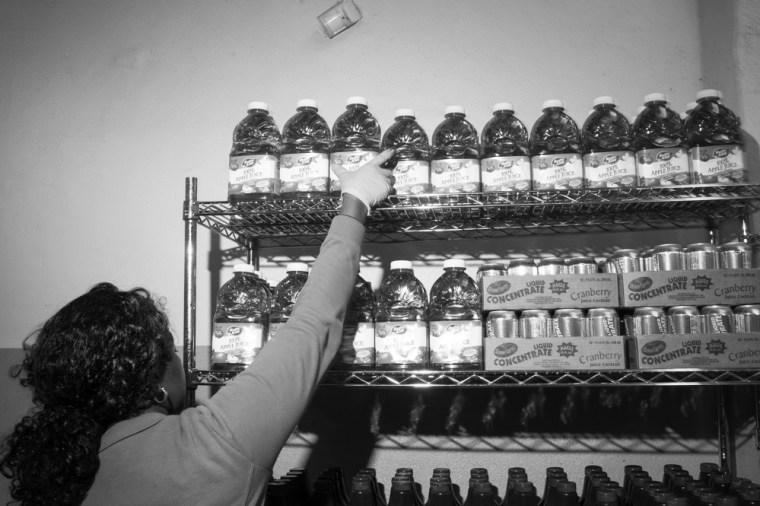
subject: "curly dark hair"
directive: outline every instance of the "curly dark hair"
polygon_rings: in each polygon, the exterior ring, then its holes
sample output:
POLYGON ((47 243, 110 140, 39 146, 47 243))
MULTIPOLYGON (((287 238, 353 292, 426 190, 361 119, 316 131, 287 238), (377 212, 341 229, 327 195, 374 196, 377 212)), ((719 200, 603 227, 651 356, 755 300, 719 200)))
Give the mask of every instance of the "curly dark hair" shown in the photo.
POLYGON ((151 405, 161 379, 174 351, 174 341, 163 306, 142 288, 121 292, 111 283, 101 283, 66 305, 24 341, 25 360, 10 372, 24 386, 32 388, 34 408, 15 427, 14 432, 5 438, 0 457, 0 473, 11 480, 11 497, 23 505, 52 504, 81 504, 94 480, 99 464, 100 437, 111 424, 136 416, 151 405))

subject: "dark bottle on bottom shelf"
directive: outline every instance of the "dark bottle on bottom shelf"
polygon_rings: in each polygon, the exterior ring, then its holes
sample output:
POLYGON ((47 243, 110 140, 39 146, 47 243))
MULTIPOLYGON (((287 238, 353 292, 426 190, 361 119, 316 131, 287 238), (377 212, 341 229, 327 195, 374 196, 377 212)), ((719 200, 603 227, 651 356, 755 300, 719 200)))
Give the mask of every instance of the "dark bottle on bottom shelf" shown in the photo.
POLYGON ((509 500, 509 506, 538 506, 538 498, 536 489, 532 482, 526 481, 517 481, 514 490, 509 500))
POLYGON ((427 500, 424 506, 459 506, 457 501, 453 492, 453 487, 450 478, 441 476, 431 478, 430 483, 430 488, 427 500))
POLYGON ((366 474, 356 474, 352 480, 351 492, 349 497, 348 506, 378 506, 376 500, 376 496, 370 476, 366 474))
POLYGON ((388 506, 419 506, 417 500, 413 480, 410 476, 407 475, 403 476, 394 476, 391 480, 391 489, 388 501, 388 506))

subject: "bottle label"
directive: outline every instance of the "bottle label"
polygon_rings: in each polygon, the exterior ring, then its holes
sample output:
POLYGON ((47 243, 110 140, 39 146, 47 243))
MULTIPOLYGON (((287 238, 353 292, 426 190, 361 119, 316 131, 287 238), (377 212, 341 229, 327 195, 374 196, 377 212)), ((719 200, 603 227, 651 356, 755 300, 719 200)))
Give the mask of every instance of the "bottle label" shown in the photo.
POLYGON ((479 192, 481 188, 480 177, 480 164, 478 159, 444 159, 442 160, 433 160, 431 166, 431 181, 433 193, 464 193, 479 192))
POLYGON ((305 153, 283 154, 280 159, 280 170, 281 192, 286 193, 328 192, 329 170, 329 159, 326 153, 305 153))
POLYGON ((369 151, 359 150, 361 151, 339 152, 335 152, 330 155, 330 192, 339 192, 341 188, 339 179, 332 169, 338 165, 349 171, 355 171, 360 167, 378 155, 377 151, 369 151))
POLYGON ((376 322, 376 337, 375 341, 377 364, 382 365, 396 364, 425 365, 428 354, 428 327, 426 322, 420 321, 406 321, 402 322, 376 322))
POLYGON ((690 149, 690 156, 695 184, 726 184, 745 183, 749 180, 747 171, 744 164, 744 152, 742 146, 735 144, 731 145, 699 146, 690 149))
POLYGON ((230 156, 229 165, 229 178, 228 195, 234 195, 260 193, 278 194, 280 189, 279 161, 277 157, 267 154, 261 155, 248 155, 230 156))
POLYGON ((459 364, 481 364, 483 353, 482 321, 478 320, 471 320, 453 321, 430 321, 430 365, 459 364))
POLYGON ((673 148, 657 148, 640 150, 636 152, 636 162, 640 186, 649 187, 660 186, 683 185, 691 184, 692 180, 687 153, 680 147, 673 148))
POLYGON ((481 160, 481 168, 482 192, 520 191, 526 191, 531 189, 531 167, 530 158, 526 156, 502 156, 488 158, 481 160))
POLYGON ((375 324, 371 322, 363 322, 353 323, 345 322, 343 328, 343 338, 338 353, 338 363, 346 365, 373 366, 375 362, 375 324))
POLYGON ((399 160, 396 166, 393 170, 393 175, 395 179, 394 187, 398 195, 412 195, 428 193, 432 191, 430 172, 430 163, 425 160, 399 160))
POLYGON ((212 342, 212 364, 231 364, 250 365, 264 344, 264 326, 260 323, 240 322, 242 323, 215 323, 212 342))
POLYGON ((573 154, 561 154, 539 155, 532 157, 532 186, 534 190, 561 189, 581 189, 583 186, 583 164, 580 155, 572 153, 573 154))
POLYGON ((583 160, 585 179, 585 186, 588 188, 629 188, 638 186, 634 153, 630 151, 613 151, 611 152, 591 153, 584 155, 583 160))

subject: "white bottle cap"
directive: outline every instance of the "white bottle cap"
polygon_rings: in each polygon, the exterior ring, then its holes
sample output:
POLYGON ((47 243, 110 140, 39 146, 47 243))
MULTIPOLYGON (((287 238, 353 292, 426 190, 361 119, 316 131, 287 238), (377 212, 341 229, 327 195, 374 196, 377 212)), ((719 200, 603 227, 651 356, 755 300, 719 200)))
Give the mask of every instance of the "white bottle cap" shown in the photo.
POLYGON ((696 96, 696 100, 699 100, 703 98, 711 97, 722 98, 722 94, 719 90, 713 89, 704 89, 697 92, 696 96))
POLYGON ((268 112, 269 110, 268 104, 265 102, 255 101, 248 103, 248 107, 247 110, 251 110, 258 109, 264 110, 268 112))
POLYGON ((667 102, 667 98, 665 94, 661 93, 651 93, 646 95, 645 94, 644 101, 645 104, 656 101, 667 102))
POLYGON ((598 96, 600 97, 596 97, 593 101, 593 105, 594 107, 598 105, 607 104, 616 105, 615 99, 613 97, 609 96, 598 96))
POLYGON ((292 262, 287 264, 286 268, 286 272, 308 272, 308 266, 306 263, 300 262, 292 262))
POLYGON ((551 99, 544 101, 542 105, 542 110, 549 108, 563 108, 564 110, 564 104, 562 100, 556 99, 551 99))
POLYGON ((304 107, 311 107, 317 109, 318 109, 318 104, 316 100, 308 99, 302 99, 297 102, 297 108, 304 107))
POLYGON ((464 259, 448 259, 443 262, 443 267, 444 269, 451 268, 465 268, 466 264, 464 259))
POLYGON ((238 263, 240 264, 235 264, 233 267, 233 273, 240 272, 250 273, 252 274, 256 271, 252 265, 245 263, 238 263))
POLYGON ((508 102, 503 102, 495 104, 494 104, 492 108, 492 112, 503 111, 509 111, 514 112, 514 108, 512 103, 508 102))
POLYGON ((408 116, 416 119, 416 115, 414 109, 404 108, 400 108, 402 109, 397 109, 394 114, 394 118, 397 118, 403 116, 408 116))
POLYGON ((397 270, 402 269, 411 270, 412 268, 412 261, 402 260, 391 261, 390 268, 392 270, 397 270))
POLYGON ((456 105, 452 105, 445 108, 445 114, 456 113, 465 114, 465 107, 456 105))
POLYGON ((356 104, 365 105, 365 107, 368 103, 366 98, 361 96, 353 96, 348 98, 346 104, 349 105, 356 104))

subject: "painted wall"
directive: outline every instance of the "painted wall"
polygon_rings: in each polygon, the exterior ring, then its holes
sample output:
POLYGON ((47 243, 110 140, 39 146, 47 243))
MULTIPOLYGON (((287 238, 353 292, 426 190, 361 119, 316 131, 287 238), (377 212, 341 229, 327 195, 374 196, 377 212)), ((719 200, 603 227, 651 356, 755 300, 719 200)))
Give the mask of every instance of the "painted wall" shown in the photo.
MULTIPOLYGON (((274 0, 183 1, 7 0, 0 2, 0 211, 2 274, 0 340, 5 364, 16 361, 22 338, 63 304, 103 279, 125 288, 141 285, 164 298, 179 341, 182 331, 184 178, 198 177, 200 201, 226 199, 226 162, 233 127, 244 115, 248 101, 266 100, 278 124, 283 126, 300 98, 318 99, 323 116, 331 123, 342 112, 347 96, 365 95, 383 128, 389 126, 397 107, 413 107, 422 126, 431 134, 449 104, 465 105, 471 122, 480 130, 490 116, 493 103, 510 100, 525 123, 532 126, 545 99, 564 99, 568 113, 582 123, 596 95, 614 95, 622 111, 632 118, 646 93, 664 91, 675 109, 681 111, 699 88, 723 88, 727 104, 745 119, 753 165, 757 169, 758 101, 758 5, 755 1, 659 0, 480 0, 469 2, 445 0, 357 0, 365 17, 354 27, 332 40, 322 37, 316 18, 332 1, 274 0)), ((585 252, 600 254, 612 248, 666 242, 662 234, 646 233, 513 241, 368 247, 363 275, 377 286, 392 259, 412 258, 425 285, 431 287, 444 256, 460 255, 476 262, 513 254, 585 252)), ((198 241, 198 329, 200 350, 206 350, 213 293, 232 271, 223 253, 235 246, 201 229, 198 241)), ((264 274, 273 279, 282 278, 287 260, 314 255, 314 249, 265 251, 264 274)), ((25 409, 14 383, 4 380, 0 397, 13 408, 0 415, 0 427, 5 432, 25 409)), ((379 448, 371 460, 389 483, 394 449, 379 448)), ((283 453, 282 469, 303 461, 309 451, 296 444, 283 453)), ((704 240, 704 231, 678 231, 669 235, 667 242, 704 240)), ((554 455, 529 454, 531 468, 539 475, 554 455)), ((699 448, 685 457, 695 463, 714 454, 708 442, 703 458, 699 448)), ((417 474, 424 480, 434 464, 423 461, 417 474)), ((489 455, 483 465, 509 466, 489 455)), ((461 472, 471 461, 455 453, 461 472)), ((574 454, 562 456, 580 473, 574 454)))

